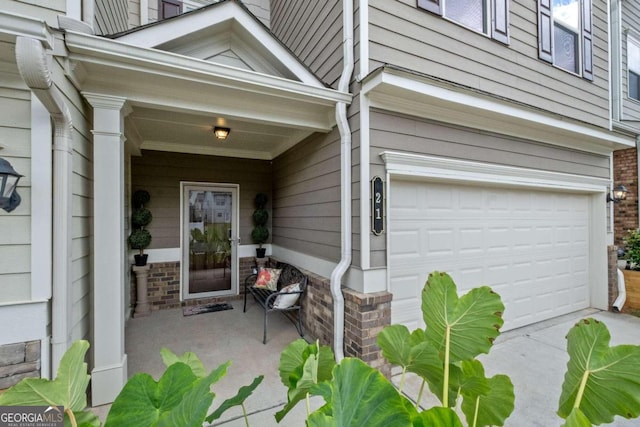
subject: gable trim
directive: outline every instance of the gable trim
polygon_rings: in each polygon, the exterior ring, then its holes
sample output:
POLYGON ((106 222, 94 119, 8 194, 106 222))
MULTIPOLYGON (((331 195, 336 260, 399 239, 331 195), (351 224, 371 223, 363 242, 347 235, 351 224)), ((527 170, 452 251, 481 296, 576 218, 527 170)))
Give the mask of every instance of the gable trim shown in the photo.
POLYGON ((114 40, 141 47, 148 48, 155 47, 192 33, 229 21, 234 25, 239 25, 246 31, 254 36, 257 43, 263 48, 281 61, 284 66, 302 82, 317 87, 326 87, 323 83, 310 71, 286 48, 280 43, 268 29, 248 12, 234 1, 225 1, 178 16, 118 37, 114 40))

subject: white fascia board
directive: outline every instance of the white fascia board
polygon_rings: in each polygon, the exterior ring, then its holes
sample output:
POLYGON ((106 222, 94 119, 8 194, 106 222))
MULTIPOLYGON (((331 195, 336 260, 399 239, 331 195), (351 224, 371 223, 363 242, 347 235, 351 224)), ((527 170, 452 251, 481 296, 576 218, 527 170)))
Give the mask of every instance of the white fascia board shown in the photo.
POLYGON ((173 143, 158 141, 144 141, 141 146, 141 150, 149 150, 179 153, 194 154, 208 155, 224 157, 229 157, 253 159, 264 160, 272 160, 273 158, 270 153, 263 151, 257 151, 239 150, 228 148, 214 147, 216 146, 205 147, 201 145, 193 145, 177 143, 173 143))
POLYGON ((458 125, 476 128, 489 131, 599 154, 608 154, 614 149, 635 147, 635 139, 604 129, 600 129, 563 118, 558 116, 516 106, 507 102, 441 85, 433 84, 418 77, 412 78, 386 71, 381 71, 369 77, 363 84, 363 94, 369 95, 371 107, 383 109, 458 125))
POLYGON ((0 11, 0 34, 5 34, 16 37, 21 36, 35 39, 41 41, 47 49, 52 49, 54 44, 53 40, 54 38, 47 25, 44 21, 39 20, 21 15, 0 11))
POLYGON ((119 41, 73 32, 67 32, 65 39, 70 59, 82 63, 93 63, 125 70, 143 72, 196 81, 210 82, 253 92, 300 100, 321 105, 333 105, 338 102, 351 103, 352 97, 350 93, 340 92, 330 88, 311 86, 305 83, 215 63, 159 50, 129 45, 119 41))
POLYGON ((273 55, 303 83, 318 87, 325 87, 317 77, 301 64, 299 60, 287 49, 261 24, 253 18, 241 7, 234 2, 227 2, 216 6, 194 11, 176 18, 164 21, 149 27, 120 36, 117 40, 137 46, 150 48, 161 45, 188 34, 196 32, 222 23, 226 21, 234 21, 255 38, 255 42, 273 55))
POLYGON ((385 151, 379 154, 384 161, 387 172, 392 176, 396 175, 414 177, 430 178, 449 181, 468 182, 508 185, 535 188, 540 188, 591 193, 605 193, 610 183, 610 179, 580 175, 549 171, 469 161, 425 155, 421 155, 399 152, 385 151))

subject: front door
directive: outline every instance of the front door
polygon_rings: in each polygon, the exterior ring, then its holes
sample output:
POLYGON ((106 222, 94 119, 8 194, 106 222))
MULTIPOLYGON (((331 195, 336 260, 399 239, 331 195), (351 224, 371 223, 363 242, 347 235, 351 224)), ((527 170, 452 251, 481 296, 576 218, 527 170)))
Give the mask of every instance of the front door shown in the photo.
POLYGON ((194 183, 181 183, 182 191, 182 286, 183 298, 187 299, 238 294, 237 276, 238 272, 236 258, 238 241, 237 236, 238 210, 237 203, 238 185, 194 183))

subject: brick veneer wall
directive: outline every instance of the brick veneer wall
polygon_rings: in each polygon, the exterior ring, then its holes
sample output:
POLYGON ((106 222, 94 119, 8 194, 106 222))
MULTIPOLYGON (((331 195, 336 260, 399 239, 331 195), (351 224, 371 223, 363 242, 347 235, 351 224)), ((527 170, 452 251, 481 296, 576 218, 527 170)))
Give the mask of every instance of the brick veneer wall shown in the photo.
POLYGON ((626 200, 620 202, 614 205, 614 244, 623 247, 623 240, 629 229, 638 229, 638 177, 637 148, 630 148, 628 149, 614 151, 613 162, 614 185, 624 185, 628 191, 626 200))
MULTIPOLYGON (((180 262, 150 263, 150 267, 148 279, 148 300, 152 310, 158 310, 176 308, 186 305, 194 305, 242 298, 243 294, 244 278, 251 274, 253 267, 256 263, 254 257, 239 258, 240 295, 231 297, 214 297, 195 299, 191 299, 183 303, 180 300, 180 262)), ((136 285, 135 274, 131 274, 131 297, 132 305, 131 309, 135 308, 136 294, 136 285)))
POLYGON ((40 377, 41 359, 41 341, 29 341, 0 346, 0 390, 8 388, 17 383, 24 378, 31 377, 40 377))
MULTIPOLYGON (((389 325, 391 320, 391 311, 390 307, 392 295, 387 292, 365 294, 343 287, 345 317, 344 334, 344 348, 345 356, 360 358, 371 366, 380 370, 386 376, 390 376, 390 367, 382 357, 382 353, 376 342, 377 336, 384 326, 389 325)), ((302 270, 308 277, 307 291, 303 303, 303 324, 306 335, 313 339, 318 339, 322 345, 333 346, 334 323, 333 308, 333 300, 330 287, 330 280, 326 278, 307 271, 302 270)))

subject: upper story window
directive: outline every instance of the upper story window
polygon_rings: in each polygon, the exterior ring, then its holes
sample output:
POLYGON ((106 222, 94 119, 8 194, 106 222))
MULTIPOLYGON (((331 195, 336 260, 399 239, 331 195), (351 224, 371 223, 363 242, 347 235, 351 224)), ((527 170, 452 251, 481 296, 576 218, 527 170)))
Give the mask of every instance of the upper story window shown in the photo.
POLYGON ((627 57, 628 79, 628 95, 629 97, 640 101, 640 42, 628 36, 627 41, 627 57))
POLYGON ((592 23, 591 0, 538 0, 538 49, 540 58, 570 72, 580 75, 586 79, 593 80, 592 46, 592 23))
POLYGON ((505 44, 509 44, 509 0, 417 0, 418 7, 449 19, 476 31, 489 35, 492 38, 505 44))
POLYGON ((159 0, 158 15, 158 19, 161 20, 176 16, 181 14, 183 5, 181 0, 159 0))

